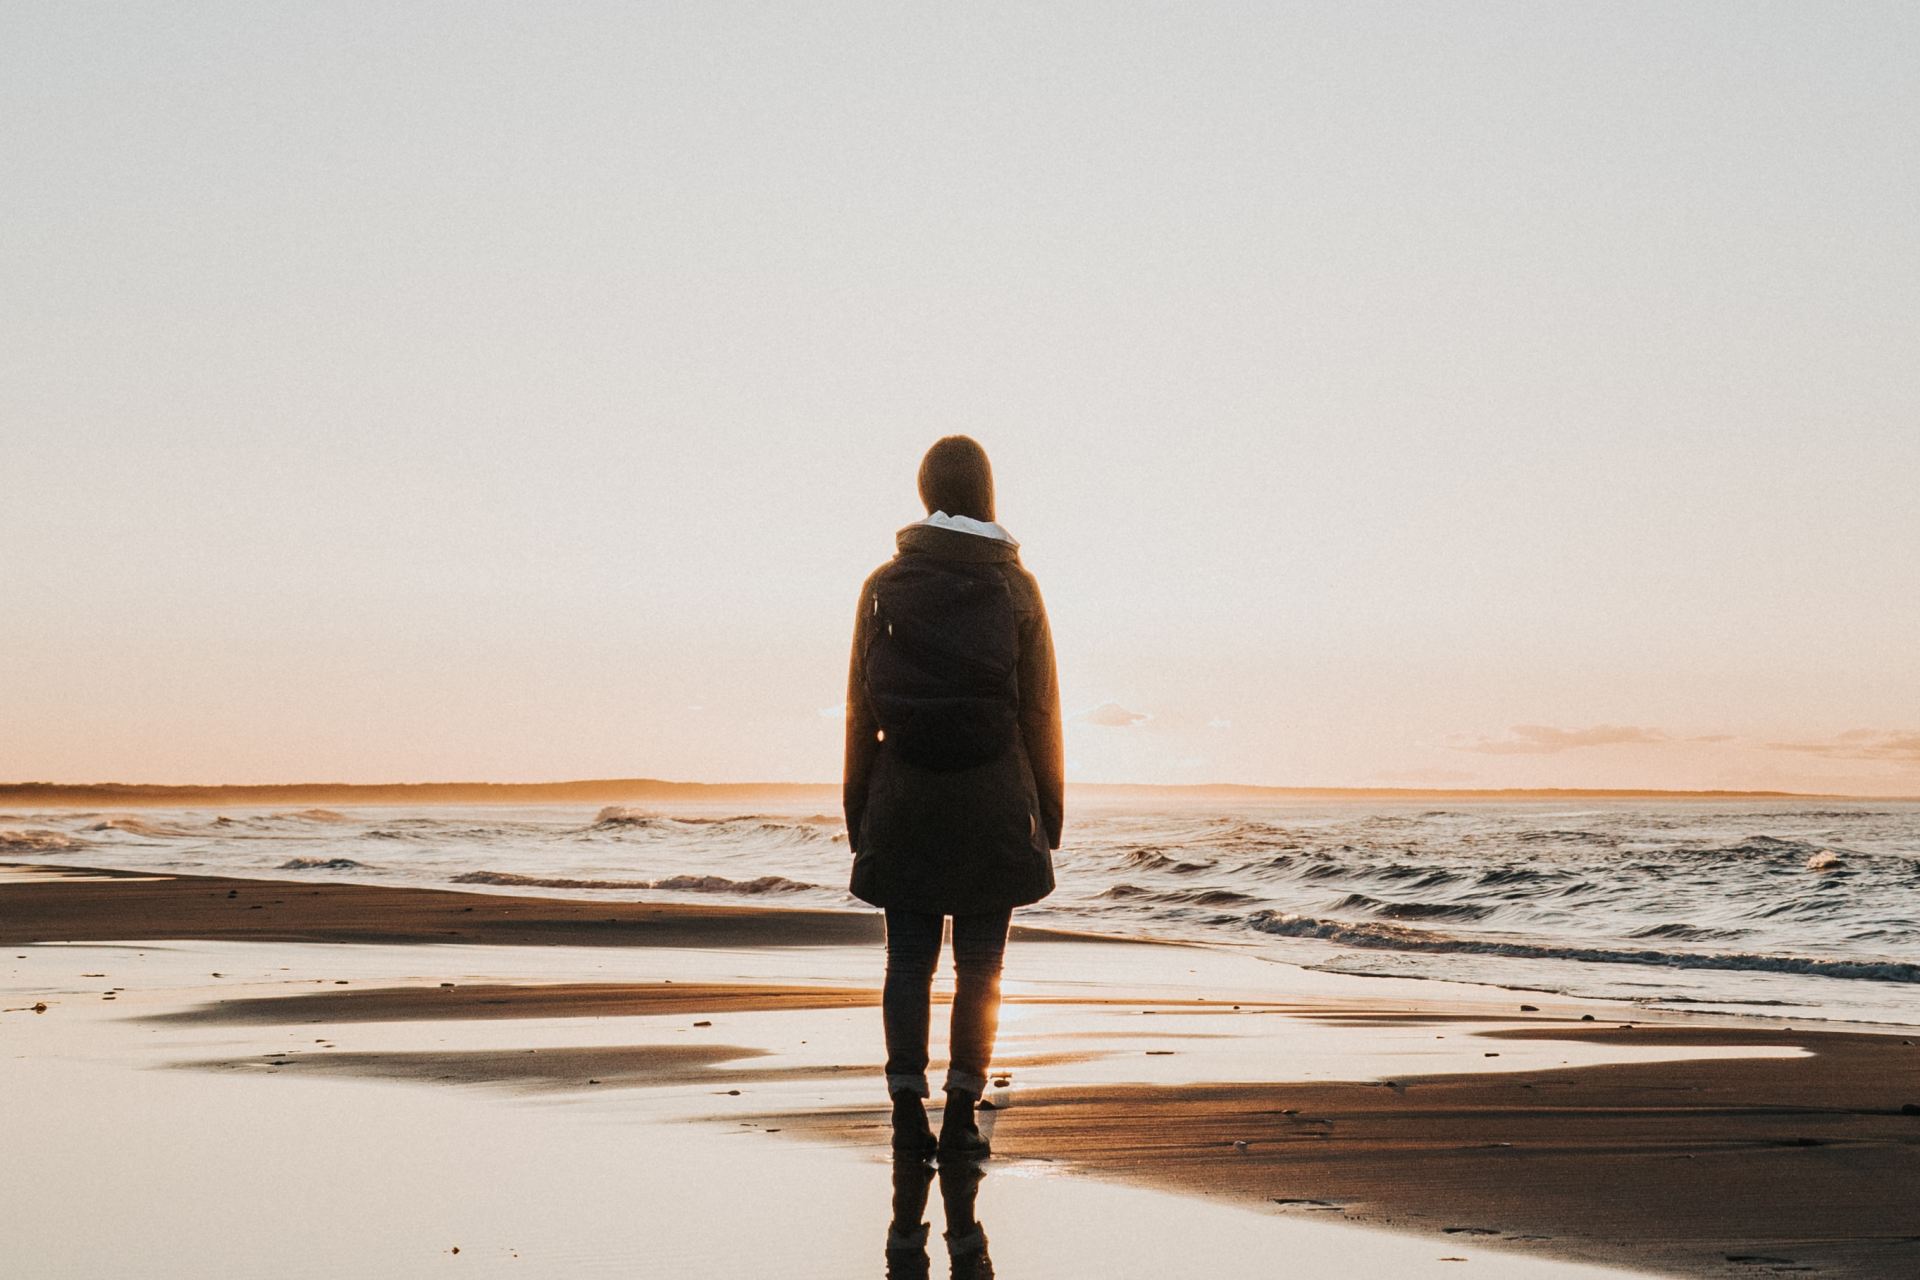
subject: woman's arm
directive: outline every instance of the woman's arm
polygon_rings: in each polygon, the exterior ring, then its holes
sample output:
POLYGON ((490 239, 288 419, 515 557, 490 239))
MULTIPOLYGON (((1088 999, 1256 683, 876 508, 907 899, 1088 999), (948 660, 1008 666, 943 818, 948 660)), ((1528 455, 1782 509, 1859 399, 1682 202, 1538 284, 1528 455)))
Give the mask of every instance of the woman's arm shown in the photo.
POLYGON ((878 728, 866 695, 864 664, 873 610, 870 579, 862 587, 853 635, 844 718, 845 734, 843 781, 843 806, 851 851, 858 852, 861 820, 866 800, 868 776, 879 745, 876 737, 878 728))
POLYGON ((1062 723, 1055 656, 1048 618, 1037 586, 1029 575, 1028 581, 1033 593, 1034 611, 1023 630, 1020 663, 1020 730, 1035 780, 1042 821, 1050 849, 1060 848, 1064 817, 1064 753, 1062 723))

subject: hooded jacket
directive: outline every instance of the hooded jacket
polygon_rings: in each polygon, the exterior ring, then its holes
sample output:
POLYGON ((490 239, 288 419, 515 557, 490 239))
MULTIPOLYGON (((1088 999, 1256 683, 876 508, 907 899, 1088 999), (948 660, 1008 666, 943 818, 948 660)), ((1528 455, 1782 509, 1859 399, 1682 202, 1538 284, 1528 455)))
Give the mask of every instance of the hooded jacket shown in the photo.
POLYGON ((1050 629, 1037 583, 1018 560, 1017 545, 996 525, 935 515, 896 534, 897 555, 863 584, 855 625, 848 685, 843 803, 854 860, 850 887, 855 896, 873 905, 943 914, 970 914, 1001 910, 1038 901, 1055 887, 1050 851, 1059 847, 1063 821, 1064 764, 1058 686, 1050 629), (1003 578, 1014 610, 1018 635, 1016 723, 1009 749, 982 764, 947 771, 922 767, 888 749, 867 696, 865 663, 874 623, 874 592, 886 590, 890 577, 933 567, 921 558, 955 563, 959 573, 977 573, 983 565, 1003 578))

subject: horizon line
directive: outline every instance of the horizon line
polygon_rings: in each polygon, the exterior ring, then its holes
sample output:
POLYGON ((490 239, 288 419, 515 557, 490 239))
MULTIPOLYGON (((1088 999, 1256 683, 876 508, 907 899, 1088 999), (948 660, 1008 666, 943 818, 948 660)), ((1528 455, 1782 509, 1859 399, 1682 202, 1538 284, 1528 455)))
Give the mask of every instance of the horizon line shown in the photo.
MULTIPOLYGON (((225 801, 244 804, 249 797, 278 802, 334 800, 391 803, 412 800, 503 802, 511 800, 615 801, 624 799, 722 797, 755 793, 809 793, 840 790, 840 782, 702 782, 642 777, 523 782, 430 781, 365 783, 324 782, 195 784, 102 782, 72 783, 29 781, 0 783, 0 802, 80 803, 85 801, 157 804, 173 801, 225 801)), ((1920 796, 1722 788, 1698 789, 1643 787, 1399 787, 1311 786, 1217 782, 1192 783, 1068 782, 1069 790, 1115 793, 1178 793, 1199 797, 1349 798, 1490 800, 1495 799, 1659 799, 1916 800, 1920 796)))

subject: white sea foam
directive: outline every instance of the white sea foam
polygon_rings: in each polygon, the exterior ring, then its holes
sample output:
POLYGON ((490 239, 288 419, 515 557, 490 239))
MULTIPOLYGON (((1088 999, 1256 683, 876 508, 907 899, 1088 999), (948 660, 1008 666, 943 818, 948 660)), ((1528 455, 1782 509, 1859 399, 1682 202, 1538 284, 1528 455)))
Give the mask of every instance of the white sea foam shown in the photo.
POLYGON ((177 834, 177 830, 140 817, 130 816, 119 816, 100 820, 85 829, 90 832, 99 833, 117 832, 135 836, 160 837, 177 834))
POLYGON ((1798 956, 1566 946, 1511 940, 1459 937, 1384 924, 1348 923, 1262 911, 1249 916, 1246 923, 1255 930, 1282 937, 1319 939, 1349 946, 1408 952, 1467 954, 1592 963, 1650 965, 1681 969, 1713 969, 1749 971, 1920 984, 1920 963, 1849 961, 1798 956))
POLYGON ((543 888, 577 890, 660 891, 738 894, 752 896, 801 892, 820 887, 773 874, 742 881, 714 875, 680 875, 654 879, 622 879, 550 877, 491 871, 475 871, 453 876, 452 883, 527 888, 543 888))
POLYGON ((63 853, 83 848, 85 843, 72 836, 61 832, 42 829, 0 829, 0 853, 63 853))

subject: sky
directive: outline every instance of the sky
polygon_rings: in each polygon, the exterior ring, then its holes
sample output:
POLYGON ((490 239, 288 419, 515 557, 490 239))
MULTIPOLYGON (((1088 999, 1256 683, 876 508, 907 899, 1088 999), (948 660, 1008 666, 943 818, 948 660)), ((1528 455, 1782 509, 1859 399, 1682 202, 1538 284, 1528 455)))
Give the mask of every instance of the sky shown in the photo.
POLYGON ((934 438, 965 431, 993 456, 1000 506, 1053 617, 1074 780, 1376 786, 1774 788, 1920 795, 1920 129, 1920 11, 1907 4, 675 5, 6 5, 0 17, 0 780, 207 782, 565 779, 834 780, 854 597, 918 507, 913 472, 934 438))

